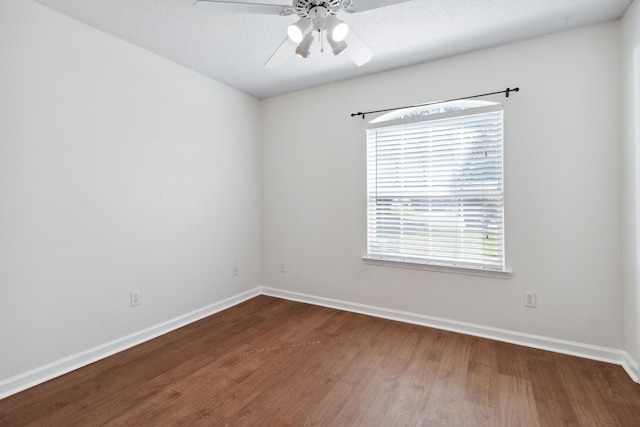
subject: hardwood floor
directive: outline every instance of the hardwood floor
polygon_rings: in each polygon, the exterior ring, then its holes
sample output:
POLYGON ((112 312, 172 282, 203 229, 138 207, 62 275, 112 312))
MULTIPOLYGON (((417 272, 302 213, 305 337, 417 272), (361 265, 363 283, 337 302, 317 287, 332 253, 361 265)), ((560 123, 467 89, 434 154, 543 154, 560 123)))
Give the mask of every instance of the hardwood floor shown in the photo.
POLYGON ((226 426, 483 426, 640 426, 640 385, 634 383, 619 366, 473 337, 262 296, 186 327, 0 401, 0 426, 226 426))

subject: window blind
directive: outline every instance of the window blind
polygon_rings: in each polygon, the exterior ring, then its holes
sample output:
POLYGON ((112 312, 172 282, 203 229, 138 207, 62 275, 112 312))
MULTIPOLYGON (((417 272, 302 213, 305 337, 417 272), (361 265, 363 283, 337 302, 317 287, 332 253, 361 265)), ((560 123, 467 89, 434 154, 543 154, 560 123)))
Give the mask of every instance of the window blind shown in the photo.
POLYGON ((367 130, 368 220, 368 257, 388 260, 503 271, 505 267, 504 256, 503 207, 503 117, 502 108, 478 113, 464 111, 432 117, 426 116, 409 123, 387 125, 367 130))

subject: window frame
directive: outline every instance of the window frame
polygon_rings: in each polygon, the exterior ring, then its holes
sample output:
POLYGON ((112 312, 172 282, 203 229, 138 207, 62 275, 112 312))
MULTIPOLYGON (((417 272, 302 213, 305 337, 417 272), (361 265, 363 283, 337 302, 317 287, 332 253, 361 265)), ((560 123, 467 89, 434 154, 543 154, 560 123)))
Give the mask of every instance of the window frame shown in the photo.
MULTIPOLYGON (((492 112, 500 112, 501 116, 500 155, 500 188, 501 192, 500 231, 501 240, 500 247, 502 255, 500 267, 484 265, 479 262, 467 263, 458 263, 453 258, 444 261, 422 257, 413 257, 375 253, 370 253, 371 225, 371 205, 370 148, 369 136, 367 139, 367 192, 366 249, 363 261, 370 264, 417 269, 424 269, 452 273, 469 274, 505 278, 509 278, 512 272, 507 266, 504 203, 504 110, 502 105, 496 102, 463 100, 422 107, 404 109, 385 114, 370 120, 366 128, 367 133, 371 130, 379 128, 387 128, 424 122, 433 122, 442 120, 459 118, 492 112)), ((424 224, 433 224, 425 220, 424 224)), ((451 202, 450 207, 455 206, 451 202)))

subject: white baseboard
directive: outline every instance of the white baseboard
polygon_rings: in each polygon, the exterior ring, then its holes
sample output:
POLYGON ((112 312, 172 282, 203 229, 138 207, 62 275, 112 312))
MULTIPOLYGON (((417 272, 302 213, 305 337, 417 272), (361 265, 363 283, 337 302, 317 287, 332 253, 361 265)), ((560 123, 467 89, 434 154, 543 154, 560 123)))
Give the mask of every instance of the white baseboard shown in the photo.
POLYGON ((16 393, 72 371, 167 333, 226 309, 259 295, 261 294, 260 288, 255 288, 170 320, 104 344, 89 349, 0 381, 0 399, 4 398, 16 393))
POLYGON ((262 286, 261 293, 269 296, 357 313, 392 320, 440 329, 520 345, 620 365, 624 368, 628 375, 638 384, 639 376, 638 365, 626 351, 564 340, 474 324, 378 307, 343 301, 262 286))
POLYGON ((138 332, 89 349, 0 381, 0 400, 6 397, 110 356, 236 305, 261 294, 321 306, 382 318, 476 336, 605 362, 621 365, 632 379, 638 383, 640 376, 638 364, 626 351, 568 341, 457 321, 332 299, 267 287, 258 287, 138 332))
POLYGON ((624 359, 621 365, 627 373, 636 383, 640 383, 640 370, 638 367, 638 363, 626 352, 624 352, 624 359))

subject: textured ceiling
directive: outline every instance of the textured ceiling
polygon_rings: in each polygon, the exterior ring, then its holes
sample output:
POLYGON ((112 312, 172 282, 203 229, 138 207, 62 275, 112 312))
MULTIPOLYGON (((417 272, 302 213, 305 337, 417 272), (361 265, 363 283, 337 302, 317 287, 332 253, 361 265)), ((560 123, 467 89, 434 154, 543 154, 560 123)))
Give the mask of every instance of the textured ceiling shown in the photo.
MULTIPOLYGON (((270 69, 263 66, 286 37, 286 27, 297 20, 296 16, 259 15, 240 13, 220 13, 216 5, 202 2, 194 5, 194 0, 35 0, 100 30, 123 39, 228 85, 260 98, 265 98, 302 89, 524 39, 616 19, 623 15, 632 0, 417 0, 355 14, 340 13, 339 17, 349 24, 351 30, 359 35, 375 53, 373 60, 358 68, 345 56, 334 57, 330 51, 320 52, 316 42, 308 59, 304 60, 293 55, 282 67, 270 69)), ((256 0, 261 3, 289 4, 288 0, 256 0)))

